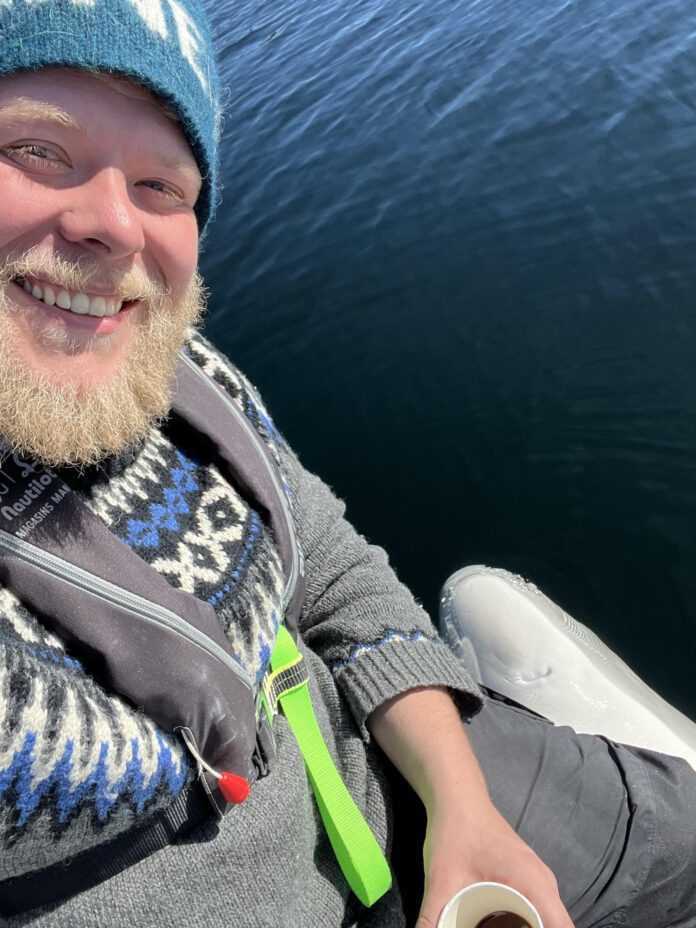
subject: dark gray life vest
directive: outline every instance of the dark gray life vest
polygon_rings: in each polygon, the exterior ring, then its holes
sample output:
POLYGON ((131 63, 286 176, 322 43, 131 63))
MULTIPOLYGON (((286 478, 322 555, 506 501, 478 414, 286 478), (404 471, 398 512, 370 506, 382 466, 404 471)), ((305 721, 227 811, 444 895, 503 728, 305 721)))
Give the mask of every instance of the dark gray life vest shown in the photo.
MULTIPOLYGON (((252 783, 267 771, 272 741, 265 712, 258 712, 252 682, 236 662, 212 606, 183 591, 177 590, 115 535, 53 472, 13 458, 3 464, 7 490, 2 502, 5 508, 0 531, 0 581, 62 638, 95 656, 98 683, 141 709, 165 730, 184 730, 207 765, 236 774, 252 783)), ((246 495, 269 527, 280 552, 285 576, 284 623, 294 634, 304 595, 302 559, 277 466, 257 431, 222 389, 182 352, 177 371, 172 410, 215 444, 225 476, 246 495)), ((84 852, 69 862, 0 883, 0 914, 7 916, 54 902, 97 884, 179 837, 215 814, 227 810, 216 783, 201 767, 199 778, 169 809, 101 848, 84 852)))

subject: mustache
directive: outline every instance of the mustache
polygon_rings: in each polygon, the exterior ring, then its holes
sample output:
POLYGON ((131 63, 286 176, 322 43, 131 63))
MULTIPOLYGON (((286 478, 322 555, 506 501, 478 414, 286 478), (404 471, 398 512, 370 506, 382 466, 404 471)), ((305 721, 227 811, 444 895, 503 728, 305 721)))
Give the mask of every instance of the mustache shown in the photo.
POLYGON ((100 266, 98 262, 86 257, 72 260, 39 248, 33 248, 20 255, 7 257, 0 264, 0 284, 5 285, 17 277, 43 279, 58 287, 75 292, 89 291, 90 283, 98 283, 99 289, 110 289, 117 298, 124 302, 138 300, 157 305, 164 303, 170 295, 168 288, 151 278, 141 268, 133 267, 124 272, 100 266))

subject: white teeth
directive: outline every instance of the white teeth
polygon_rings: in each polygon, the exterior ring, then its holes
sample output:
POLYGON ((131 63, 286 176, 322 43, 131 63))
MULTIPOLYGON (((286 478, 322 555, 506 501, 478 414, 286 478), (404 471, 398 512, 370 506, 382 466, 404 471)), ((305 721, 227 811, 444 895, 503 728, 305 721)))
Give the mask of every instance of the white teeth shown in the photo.
POLYGON ((71 299, 69 294, 66 290, 62 289, 58 291, 56 298, 56 303, 60 308, 67 309, 71 309, 71 299))
POLYGON ((85 294, 80 292, 75 294, 71 297, 71 304, 69 308, 75 313, 80 314, 85 314, 89 313, 90 307, 90 302, 89 297, 85 294))
MULTIPOLYGON (((89 314, 96 317, 111 316, 116 315, 122 307, 122 301, 100 296, 90 297, 87 293, 80 292, 72 294, 63 288, 57 289, 50 285, 40 285, 24 279, 21 284, 26 292, 30 293, 34 298, 42 301, 50 306, 56 305, 62 309, 81 315, 89 314)), ((20 283, 20 278, 16 283, 20 283)))

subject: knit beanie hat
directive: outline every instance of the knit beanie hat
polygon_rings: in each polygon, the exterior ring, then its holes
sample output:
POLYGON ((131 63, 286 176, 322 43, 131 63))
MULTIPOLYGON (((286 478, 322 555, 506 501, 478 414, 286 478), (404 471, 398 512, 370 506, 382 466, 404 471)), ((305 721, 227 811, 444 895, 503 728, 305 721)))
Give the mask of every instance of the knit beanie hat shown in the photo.
POLYGON ((0 0, 0 75, 52 66, 64 66, 111 72, 132 78, 159 96, 177 113, 203 177, 203 186, 195 209, 201 234, 217 206, 217 148, 220 130, 219 85, 209 27, 201 0, 0 0))

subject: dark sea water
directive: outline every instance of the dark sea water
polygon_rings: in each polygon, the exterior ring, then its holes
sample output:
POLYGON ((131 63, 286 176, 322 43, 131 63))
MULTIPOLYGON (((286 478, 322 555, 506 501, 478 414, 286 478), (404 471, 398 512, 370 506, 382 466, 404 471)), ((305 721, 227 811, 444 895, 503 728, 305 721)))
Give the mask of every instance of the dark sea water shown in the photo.
POLYGON ((202 263, 213 294, 207 332, 260 386, 276 420, 309 467, 321 473, 349 503, 348 514, 364 534, 387 548, 401 576, 432 610, 447 573, 467 563, 489 562, 524 573, 594 628, 664 695, 696 714, 693 667, 696 661, 696 320, 696 15, 690 0, 470 0, 226 0, 210 4, 228 93, 223 160, 224 200, 202 263))

